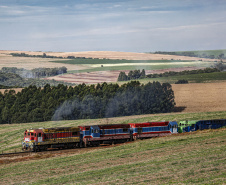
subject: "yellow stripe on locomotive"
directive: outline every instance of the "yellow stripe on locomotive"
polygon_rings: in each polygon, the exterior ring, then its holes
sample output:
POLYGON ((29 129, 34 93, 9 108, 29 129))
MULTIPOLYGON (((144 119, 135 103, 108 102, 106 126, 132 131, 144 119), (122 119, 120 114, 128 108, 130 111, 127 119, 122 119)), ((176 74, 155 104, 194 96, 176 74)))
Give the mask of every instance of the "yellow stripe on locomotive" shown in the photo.
POLYGON ((57 148, 71 147, 76 146, 80 143, 80 128, 78 127, 60 127, 56 128, 50 128, 44 129, 46 128, 35 129, 31 129, 25 130, 24 136, 24 140, 22 143, 22 148, 25 150, 41 150, 54 147, 57 148))

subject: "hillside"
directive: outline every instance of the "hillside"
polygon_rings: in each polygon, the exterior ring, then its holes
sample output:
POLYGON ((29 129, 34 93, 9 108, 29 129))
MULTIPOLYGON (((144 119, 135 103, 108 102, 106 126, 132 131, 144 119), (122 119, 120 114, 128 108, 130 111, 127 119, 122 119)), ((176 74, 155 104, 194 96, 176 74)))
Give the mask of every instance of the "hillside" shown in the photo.
POLYGON ((157 138, 153 139, 139 140, 135 142, 108 147, 104 146, 96 148, 80 149, 75 149, 68 151, 63 151, 55 153, 42 153, 32 154, 28 157, 0 158, 0 178, 2 184, 14 184, 19 182, 23 184, 107 184, 172 184, 222 184, 226 183, 226 166, 225 159, 226 149, 225 145, 226 139, 226 129, 200 131, 191 133, 173 135, 168 137, 157 138))
POLYGON ((186 113, 171 113, 153 114, 139 115, 119 117, 108 118, 98 119, 91 119, 69 120, 56 121, 40 122, 25 123, 15 124, 0 124, 0 153, 4 152, 8 152, 21 151, 21 140, 23 137, 24 130, 30 128, 41 128, 64 127, 70 127, 82 125, 116 124, 131 123, 148 122, 152 121, 175 120, 173 121, 189 120, 222 119, 226 119, 226 111, 220 111, 216 112, 208 112, 186 113))
POLYGON ((208 50, 192 51, 179 51, 177 52, 176 50, 175 54, 180 55, 186 55, 184 56, 188 55, 186 56, 192 55, 204 58, 208 57, 209 58, 213 58, 218 59, 216 58, 226 59, 225 56, 226 58, 226 51, 225 49, 223 50, 208 50))
POLYGON ((36 55, 42 56, 44 52, 16 51, 4 51, 0 50, 0 69, 3 67, 13 67, 22 68, 30 70, 36 68, 43 67, 48 68, 52 68, 65 66, 70 74, 61 75, 47 78, 50 80, 55 79, 53 80, 75 83, 86 83, 91 84, 95 83, 112 82, 116 82, 118 76, 121 71, 129 72, 129 70, 141 69, 145 69, 147 74, 154 73, 161 73, 167 71, 180 71, 187 70, 200 69, 213 66, 217 60, 196 58, 194 57, 166 55, 159 54, 141 53, 117 52, 106 51, 102 51, 76 52, 45 52, 45 55, 49 56, 62 57, 66 58, 55 58, 21 57, 14 57, 9 54, 12 53, 19 53, 17 54, 25 53, 29 56, 33 55, 38 56, 36 55), (68 56, 75 57, 80 57, 76 59, 67 59, 68 56))
MULTIPOLYGON (((149 53, 142 53, 126 52, 106 51, 96 51, 76 52, 44 52, 38 51, 40 52, 28 51, 16 51, 4 50, 0 50, 0 54, 7 54, 7 55, 11 53, 25 53, 31 55, 42 55, 43 53, 47 53, 45 54, 48 55, 60 57, 65 57, 72 56, 76 57, 97 58, 104 59, 102 58, 112 59, 116 59, 135 60, 172 60, 170 59, 179 60, 199 60, 202 58, 183 56, 177 56, 157 54, 149 53)), ((211 59, 203 59, 206 60, 211 61, 211 59)))

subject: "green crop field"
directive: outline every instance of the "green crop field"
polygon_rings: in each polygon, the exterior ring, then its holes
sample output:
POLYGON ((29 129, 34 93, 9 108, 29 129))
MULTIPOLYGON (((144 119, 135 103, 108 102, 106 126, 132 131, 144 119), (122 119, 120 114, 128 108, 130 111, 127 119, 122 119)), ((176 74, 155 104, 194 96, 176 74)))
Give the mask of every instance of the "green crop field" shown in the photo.
POLYGON ((133 70, 138 69, 142 70, 143 69, 147 70, 166 69, 171 68, 192 67, 203 67, 203 68, 212 66, 216 63, 215 62, 193 61, 173 60, 121 60, 101 59, 71 59, 73 60, 57 61, 53 61, 51 62, 59 63, 70 64, 87 66, 90 69, 80 70, 73 70, 75 71, 68 70, 69 73, 94 72, 92 71, 105 71, 124 70, 133 70))
MULTIPOLYGON (((188 80, 189 83, 201 83, 214 82, 225 81, 226 79, 226 72, 216 72, 212 73, 206 73, 198 74, 182 75, 166 77, 152 78, 139 79, 140 82, 145 84, 146 83, 155 81, 159 81, 161 83, 165 83, 167 82, 172 84, 180 80, 185 79, 183 80, 188 80)), ((122 83, 124 82, 120 82, 120 84, 122 83)))
POLYGON ((187 63, 185 62, 189 63, 193 61, 183 60, 128 60, 122 59, 124 60, 104 59, 72 59, 70 60, 50 61, 56 63, 75 64, 117 64, 128 63, 132 64, 137 63, 145 63, 149 64, 164 63, 187 63))
MULTIPOLYGON (((138 79, 140 82, 141 83, 145 84, 149 82, 152 82, 157 81, 161 83, 168 83, 173 84, 179 80, 185 79, 183 80, 188 80, 189 83, 212 83, 216 82, 225 81, 226 79, 226 72, 215 72, 213 73, 206 73, 198 74, 180 75, 172 76, 168 77, 150 78, 138 79)), ((116 83, 120 84, 120 85, 125 83, 129 81, 121 81, 116 83)))

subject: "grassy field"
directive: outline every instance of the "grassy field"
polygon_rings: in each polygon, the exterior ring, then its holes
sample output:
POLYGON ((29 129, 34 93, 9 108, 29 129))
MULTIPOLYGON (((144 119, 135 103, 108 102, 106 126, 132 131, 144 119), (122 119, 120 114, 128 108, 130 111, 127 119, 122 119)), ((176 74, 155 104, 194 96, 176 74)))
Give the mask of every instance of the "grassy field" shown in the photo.
POLYGON ((80 151, 69 155, 54 156, 42 159, 41 154, 36 154, 32 160, 28 160, 0 165, 0 184, 222 184, 226 183, 226 165, 225 161, 226 153, 226 128, 221 129, 200 131, 186 134, 179 134, 167 137, 152 139, 140 140, 128 144, 107 148, 98 148, 91 150, 80 149, 80 151))
MULTIPOLYGON (((215 72, 213 73, 196 74, 184 75, 172 76, 168 77, 150 78, 139 79, 140 82, 144 84, 145 84, 149 82, 157 81, 161 83, 164 83, 169 82, 167 83, 173 84, 179 80, 185 79, 183 80, 188 80, 189 83, 212 83, 216 82, 225 81, 226 79, 226 72, 215 72)), ((120 84, 123 84, 129 82, 127 81, 121 81, 116 83, 120 84)))
POLYGON ((225 81, 226 79, 226 72, 215 72, 213 73, 196 74, 184 75, 172 76, 168 77, 152 78, 139 79, 140 82, 142 83, 146 83, 155 81, 159 81, 159 82, 163 83, 167 82, 172 84, 180 80, 184 79, 189 81, 189 83, 203 83, 219 81, 225 81))
POLYGON ((23 134, 25 129, 36 128, 44 128, 72 126, 98 124, 115 124, 137 122, 141 122, 171 120, 177 121, 186 120, 190 120, 213 119, 226 119, 226 112, 208 112, 204 113, 178 113, 158 114, 140 115, 114 118, 102 119, 78 120, 58 121, 40 122, 34 123, 12 124, 4 124, 0 125, 0 153, 4 152, 4 153, 8 152, 21 151, 21 143, 23 139, 23 134))
POLYGON ((104 71, 111 71, 132 70, 139 70, 137 69, 143 70, 141 69, 150 70, 157 70, 173 68, 193 67, 201 67, 206 68, 212 66, 213 63, 205 63, 199 64, 195 63, 191 64, 190 63, 184 64, 173 63, 170 63, 166 64, 163 65, 161 64, 151 65, 129 65, 119 66, 115 65, 111 66, 107 66, 101 67, 101 64, 100 67, 93 67, 89 69, 79 70, 71 70, 67 72, 72 73, 82 73, 87 72, 104 71))
POLYGON ((177 60, 120 60, 100 59, 72 59, 74 60, 58 61, 51 61, 57 63, 61 63, 75 65, 81 65, 89 67, 91 67, 91 69, 78 70, 68 70, 69 73, 75 73, 99 71, 103 71, 124 70, 128 70, 143 69, 147 70, 166 69, 170 68, 191 67, 209 67, 214 65, 214 62, 193 61, 177 60))
MULTIPOLYGON (((198 61, 178 60, 124 60, 102 59, 97 59, 93 58, 95 59, 72 59, 70 60, 50 61, 56 63, 75 64, 73 65, 80 64, 120 64, 124 63, 133 64, 139 63, 154 64, 159 64, 164 63, 162 64, 169 63, 187 63, 196 62, 198 61)), ((201 61, 200 62, 201 64, 201 61)))

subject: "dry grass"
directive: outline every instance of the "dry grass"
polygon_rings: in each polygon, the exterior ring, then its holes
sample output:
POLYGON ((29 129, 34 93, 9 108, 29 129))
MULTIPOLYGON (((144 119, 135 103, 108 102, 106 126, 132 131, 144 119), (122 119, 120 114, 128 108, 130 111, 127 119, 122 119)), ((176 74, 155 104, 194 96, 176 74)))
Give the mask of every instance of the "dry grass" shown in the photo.
MULTIPOLYGON (((172 60, 170 59, 177 60, 200 60, 201 58, 194 57, 180 56, 169 55, 155 54, 139 53, 125 52, 105 51, 87 51, 85 52, 45 52, 47 55, 55 56, 59 57, 76 56, 74 57, 98 58, 103 59, 101 58, 113 59, 117 59, 136 60, 172 60)), ((22 51, 8 51, 0 50, 0 53, 6 54, 13 53, 25 53, 31 55, 42 55, 44 52, 22 51)), ((201 59, 204 61, 214 61, 217 59, 201 59)))
MULTIPOLYGON (((14 67, 28 69, 28 70, 41 67, 46 68, 62 67, 63 66, 67 67, 68 70, 76 70, 89 69, 89 67, 81 65, 64 64, 58 63, 53 63, 49 61, 55 61, 56 59, 42 58, 26 57, 14 57, 9 55, 3 54, 2 55, 0 51, 0 69, 3 67, 14 67)), ((61 60, 63 59, 57 59, 57 60, 61 60)))
POLYGON ((177 84, 173 84, 172 87, 174 91, 176 104, 177 106, 186 107, 186 109, 182 112, 203 112, 222 111, 226 111, 226 94, 223 92, 226 92, 226 82, 223 82, 219 83, 205 83, 177 84))

